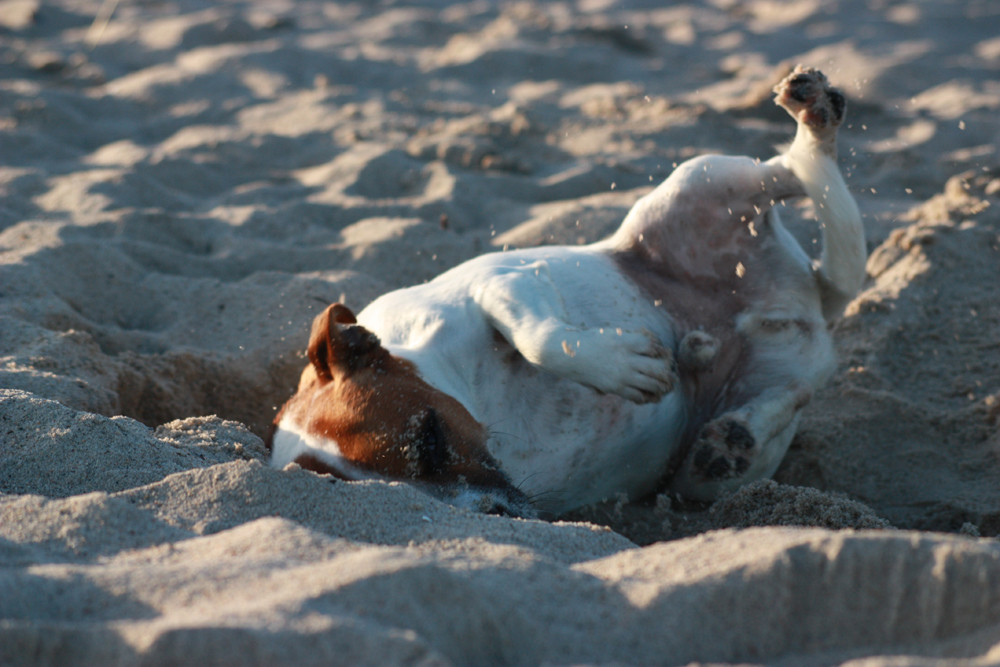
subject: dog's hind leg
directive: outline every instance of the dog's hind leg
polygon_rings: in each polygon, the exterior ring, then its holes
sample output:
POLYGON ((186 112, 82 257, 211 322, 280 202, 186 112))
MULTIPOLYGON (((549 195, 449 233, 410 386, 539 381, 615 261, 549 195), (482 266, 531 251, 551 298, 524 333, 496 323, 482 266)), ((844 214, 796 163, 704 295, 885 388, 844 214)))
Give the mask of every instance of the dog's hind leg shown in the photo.
MULTIPOLYGON (((861 215, 836 164, 837 133, 845 118, 846 100, 820 71, 799 67, 775 87, 776 101, 796 120, 796 136, 787 151, 764 162, 733 156, 704 156, 682 163, 661 186, 640 200, 608 243, 614 249, 640 253, 654 270, 660 262, 671 272, 706 279, 722 279, 715 262, 721 249, 753 248, 742 227, 755 239, 758 225, 766 225, 775 204, 789 198, 807 196, 812 200, 821 225, 822 255, 812 268, 819 289, 825 318, 829 321, 839 315, 847 301, 859 291, 865 279, 866 247, 861 215), (733 220, 740 222, 739 233, 734 233, 733 220)), ((786 240, 805 263, 809 261, 789 234, 786 240)))
POLYGON ((795 139, 786 153, 780 157, 815 204, 817 216, 822 223, 823 253, 813 269, 821 290, 824 315, 828 320, 839 315, 848 301, 859 291, 864 282, 867 253, 863 225, 858 207, 847 187, 836 164, 836 135, 845 115, 846 102, 842 93, 831 86, 820 71, 799 66, 775 87, 776 103, 784 108, 798 123, 795 139))
POLYGON ((548 371, 590 387, 602 393, 615 394, 637 403, 654 402, 672 390, 677 382, 676 365, 672 352, 647 330, 634 331, 612 328, 587 329, 571 324, 556 286, 552 282, 547 262, 538 261, 531 264, 501 271, 479 286, 474 295, 474 300, 488 321, 527 361, 548 371))

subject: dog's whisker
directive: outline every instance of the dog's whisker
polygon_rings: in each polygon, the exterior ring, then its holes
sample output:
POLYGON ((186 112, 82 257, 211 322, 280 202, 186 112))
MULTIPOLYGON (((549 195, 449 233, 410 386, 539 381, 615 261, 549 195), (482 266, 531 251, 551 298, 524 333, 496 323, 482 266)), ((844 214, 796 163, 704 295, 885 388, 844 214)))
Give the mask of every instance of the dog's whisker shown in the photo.
POLYGON ((523 487, 528 481, 537 476, 541 474, 541 470, 536 472, 525 476, 515 486, 519 491, 523 491, 523 487))
MULTIPOLYGON (((555 488, 540 491, 526 495, 528 502, 534 506, 544 509, 544 504, 550 501, 554 502, 562 499, 565 495, 565 488, 555 488)), ((514 487, 519 491, 523 491, 525 484, 541 473, 537 472, 526 476, 519 481, 514 487)))
POLYGON ((490 430, 486 433, 488 438, 495 436, 505 436, 519 441, 523 441, 523 438, 515 434, 509 432, 496 430, 490 430))

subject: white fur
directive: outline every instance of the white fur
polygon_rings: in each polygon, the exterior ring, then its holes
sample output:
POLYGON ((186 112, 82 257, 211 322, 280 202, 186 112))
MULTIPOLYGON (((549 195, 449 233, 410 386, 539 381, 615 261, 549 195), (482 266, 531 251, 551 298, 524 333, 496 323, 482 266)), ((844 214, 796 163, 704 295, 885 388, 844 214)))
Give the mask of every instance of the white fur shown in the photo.
POLYGON ((285 417, 279 424, 273 439, 271 465, 278 468, 283 468, 303 455, 311 455, 335 469, 343 478, 354 481, 382 478, 378 474, 357 467, 344 457, 336 441, 315 435, 301 428, 290 419, 285 417))

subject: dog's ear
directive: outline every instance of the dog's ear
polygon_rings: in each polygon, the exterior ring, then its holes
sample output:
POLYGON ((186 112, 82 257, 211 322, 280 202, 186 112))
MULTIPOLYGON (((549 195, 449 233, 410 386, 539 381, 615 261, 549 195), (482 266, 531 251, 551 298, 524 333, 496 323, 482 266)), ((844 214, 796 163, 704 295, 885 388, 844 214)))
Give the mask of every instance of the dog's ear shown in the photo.
POLYGON ((328 381, 332 379, 335 370, 345 374, 375 363, 385 353, 378 338, 366 329, 356 324, 356 319, 351 310, 341 304, 337 303, 330 306, 313 321, 307 353, 316 373, 321 380, 328 381))

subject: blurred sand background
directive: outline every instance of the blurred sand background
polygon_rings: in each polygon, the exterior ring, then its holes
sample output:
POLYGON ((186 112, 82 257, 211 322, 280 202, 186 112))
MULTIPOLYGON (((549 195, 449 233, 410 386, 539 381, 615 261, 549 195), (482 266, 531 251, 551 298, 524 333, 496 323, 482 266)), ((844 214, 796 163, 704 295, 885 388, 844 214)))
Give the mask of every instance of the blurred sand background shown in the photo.
MULTIPOLYGON (((722 0, 691 4, 597 0, 346 2, 139 0, 1 0, 0 5, 0 665, 335 664, 653 664, 916 665, 1000 663, 1000 36, 1000 5, 992 1, 722 0), (633 202, 688 157, 712 151, 770 157, 793 127, 770 99, 770 87, 797 62, 820 68, 849 95, 849 122, 841 133, 841 166, 864 214, 870 248, 869 283, 836 327, 841 368, 810 407, 776 481, 755 484, 709 508, 686 506, 669 497, 606 504, 553 524, 467 514, 401 484, 332 482, 301 470, 270 470, 260 437, 297 380, 311 318, 331 300, 359 309, 386 290, 422 281, 477 253, 542 244, 594 242, 614 229, 633 202)), ((816 250, 817 224, 805 205, 788 209, 784 218, 806 249, 816 250)))

